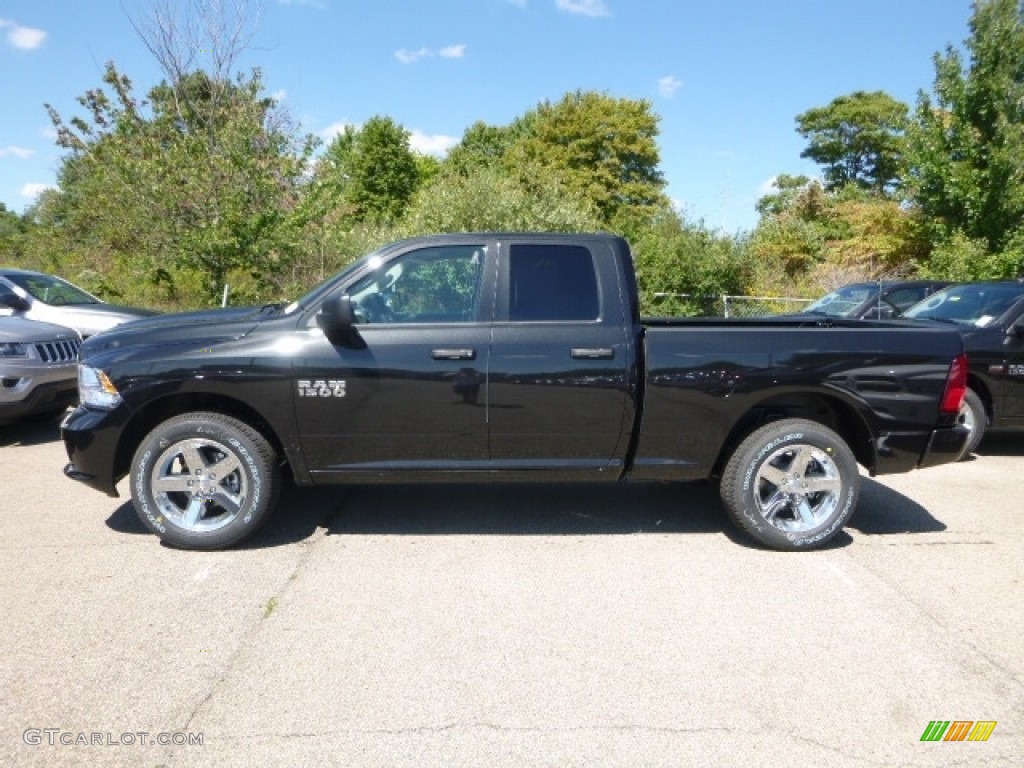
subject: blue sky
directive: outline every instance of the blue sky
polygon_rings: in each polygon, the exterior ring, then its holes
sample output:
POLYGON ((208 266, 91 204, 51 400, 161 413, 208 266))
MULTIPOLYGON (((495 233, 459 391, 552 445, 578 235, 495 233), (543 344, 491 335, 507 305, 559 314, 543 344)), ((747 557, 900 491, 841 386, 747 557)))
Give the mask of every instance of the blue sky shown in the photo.
MULTIPOLYGON (((670 195, 690 218, 729 233, 755 226, 755 203, 778 173, 817 173, 817 167, 799 157, 806 143, 794 130, 796 114, 856 90, 882 90, 913 105, 919 89, 931 90, 934 74, 932 55, 967 38, 971 0, 262 0, 252 39, 240 65, 261 67, 267 87, 306 131, 328 138, 343 124, 358 125, 375 115, 389 116, 412 132, 415 148, 441 155, 475 120, 504 125, 540 103, 579 89, 650 101, 660 120, 661 165, 670 195)), ((151 0, 0 0, 0 202, 20 213, 42 187, 54 184, 61 157, 43 103, 50 102, 66 118, 83 113, 75 98, 100 84, 105 62, 111 60, 132 79, 140 96, 163 77, 159 68, 130 23, 129 15, 145 20, 151 0)))

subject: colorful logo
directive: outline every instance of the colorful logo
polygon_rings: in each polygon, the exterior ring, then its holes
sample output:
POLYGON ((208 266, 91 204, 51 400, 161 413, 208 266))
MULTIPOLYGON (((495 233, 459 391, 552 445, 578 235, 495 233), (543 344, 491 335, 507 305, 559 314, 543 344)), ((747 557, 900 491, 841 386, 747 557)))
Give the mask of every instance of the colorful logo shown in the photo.
POLYGON ((935 742, 940 741, 987 741, 997 725, 997 721, 930 721, 919 741, 935 742))

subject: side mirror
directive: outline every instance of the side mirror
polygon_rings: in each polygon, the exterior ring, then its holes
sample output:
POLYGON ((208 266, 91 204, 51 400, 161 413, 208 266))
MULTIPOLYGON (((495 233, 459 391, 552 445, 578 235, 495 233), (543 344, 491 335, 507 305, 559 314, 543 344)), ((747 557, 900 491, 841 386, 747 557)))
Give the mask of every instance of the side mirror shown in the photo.
POLYGON ((317 323, 331 342, 348 346, 362 347, 359 336, 355 327, 356 319, 353 304, 349 294, 340 294, 329 298, 323 303, 317 317, 317 323))
POLYGON ((1008 330, 1007 334, 1019 338, 1024 338, 1024 316, 1015 322, 1008 330))
POLYGON ((25 299, 11 291, 0 287, 0 306, 5 306, 16 311, 27 311, 31 306, 29 302, 25 299))

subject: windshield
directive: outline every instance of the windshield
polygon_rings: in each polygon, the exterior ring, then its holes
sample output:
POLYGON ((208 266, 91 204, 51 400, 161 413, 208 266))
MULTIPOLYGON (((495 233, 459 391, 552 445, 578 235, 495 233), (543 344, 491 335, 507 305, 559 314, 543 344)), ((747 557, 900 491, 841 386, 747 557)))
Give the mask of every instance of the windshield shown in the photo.
POLYGON ((878 291, 878 286, 874 284, 857 284, 845 286, 828 294, 814 302, 802 310, 802 312, 825 315, 831 317, 844 317, 850 315, 865 302, 874 298, 878 291))
POLYGON ((938 320, 985 328, 1004 313, 1018 300, 1024 297, 1024 283, 977 283, 950 287, 939 292, 915 305, 904 313, 904 317, 911 318, 938 320))
POLYGON ((6 279, 20 287, 35 299, 44 303, 55 306, 90 304, 102 303, 100 300, 68 282, 56 277, 42 274, 4 274, 6 279))

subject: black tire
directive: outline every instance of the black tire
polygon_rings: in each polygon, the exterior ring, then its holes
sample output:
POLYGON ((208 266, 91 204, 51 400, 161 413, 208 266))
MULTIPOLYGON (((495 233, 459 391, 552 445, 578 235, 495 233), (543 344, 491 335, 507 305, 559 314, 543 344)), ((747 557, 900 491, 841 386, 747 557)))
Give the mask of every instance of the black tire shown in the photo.
POLYGON ((728 460, 721 480, 720 493, 727 514, 737 527, 762 545, 777 550, 813 549, 823 545, 839 533, 855 509, 860 489, 860 476, 855 458, 843 439, 833 431, 815 422, 799 419, 785 419, 768 424, 751 433, 736 449, 728 460))
POLYGON ((988 423, 988 417, 982 400, 972 389, 968 388, 965 395, 957 420, 959 424, 968 427, 970 435, 962 453, 958 459, 962 460, 966 458, 975 451, 984 436, 988 423))
POLYGON ((280 484, 280 473, 274 450, 260 433, 237 419, 217 413, 195 412, 175 417, 163 422, 149 433, 136 450, 131 466, 130 481, 133 503, 140 520, 166 543, 183 549, 210 550, 228 547, 251 535, 269 516, 275 504, 280 484))

